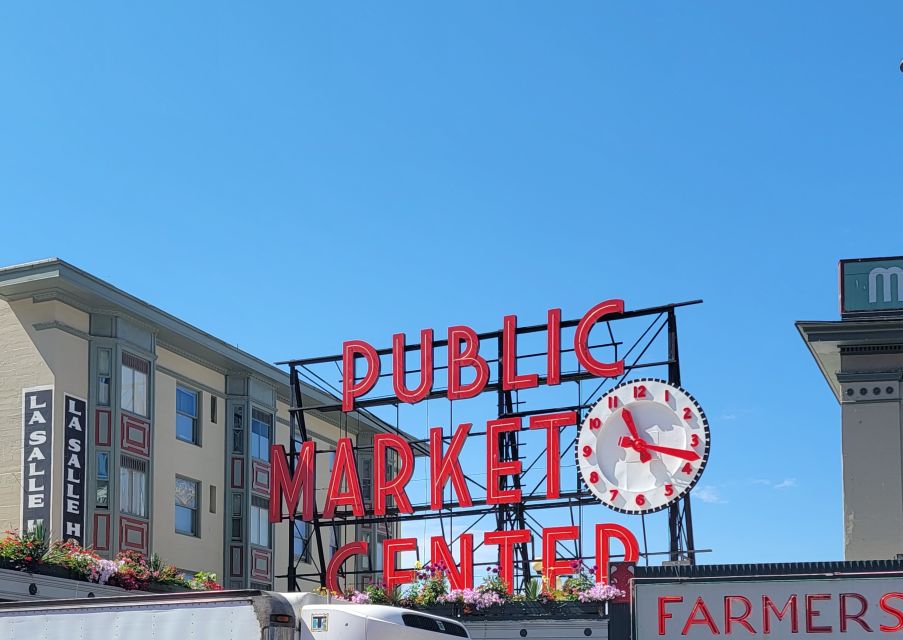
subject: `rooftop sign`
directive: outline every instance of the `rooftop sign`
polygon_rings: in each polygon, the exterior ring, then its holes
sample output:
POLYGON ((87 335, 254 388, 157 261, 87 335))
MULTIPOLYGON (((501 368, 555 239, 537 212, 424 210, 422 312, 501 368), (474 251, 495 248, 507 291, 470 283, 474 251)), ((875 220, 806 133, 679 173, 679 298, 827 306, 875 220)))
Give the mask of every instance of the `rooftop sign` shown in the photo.
POLYGON ((840 260, 839 267, 841 317, 845 319, 874 316, 903 315, 903 256, 889 258, 873 258, 840 260))
MULTIPOLYGON (((558 555, 556 544, 573 544, 578 561, 594 556, 597 583, 607 581, 612 540, 623 545, 625 561, 637 561, 640 543, 630 530, 613 523, 593 523, 595 555, 583 552, 579 526, 544 527, 522 515, 532 508, 579 508, 600 503, 620 513, 645 514, 666 509, 686 498, 705 466, 709 451, 709 428, 700 405, 679 386, 675 307, 690 303, 627 311, 619 298, 599 302, 578 319, 563 320, 560 308, 549 309, 544 325, 519 326, 515 315, 504 316, 500 330, 480 334, 466 325, 453 326, 438 340, 431 329, 421 330, 419 344, 411 344, 404 333, 393 334, 390 347, 378 348, 362 340, 346 340, 340 354, 291 362, 295 403, 290 412, 302 441, 271 445, 270 523, 299 519, 311 523, 315 537, 322 527, 417 521, 451 514, 474 521, 452 541, 436 535, 430 539, 430 558, 447 566, 453 588, 473 588, 474 545, 498 545, 499 575, 511 592, 519 574, 527 585, 535 556, 533 537, 542 538, 542 572, 548 584, 574 571, 571 562, 558 555), (370 443, 357 444, 347 436, 338 439, 334 452, 320 450, 307 435, 304 410, 351 412, 370 407, 414 404, 440 398, 450 403, 478 397, 486 392, 498 395, 498 411, 478 427, 468 422, 429 426, 427 439, 409 441, 401 432, 375 434, 370 443), (340 372, 341 404, 305 406, 297 384, 299 370, 315 364, 331 364, 340 372), (526 399, 512 393, 601 378, 587 398, 578 387, 577 405, 549 406, 544 401, 525 407, 526 399), (418 504, 406 489, 415 472, 414 445, 428 457, 427 497, 418 504), (562 487, 563 437, 579 462, 579 484, 562 487), (315 488, 317 463, 324 452, 330 454, 328 487, 321 497, 315 488), (482 541, 469 532, 474 524, 494 513, 499 531, 484 531, 482 541), (615 337, 623 323, 648 315, 632 328, 640 336, 631 344, 615 337), (528 441, 537 447, 536 459, 545 458, 545 467, 525 480, 534 463, 524 463, 528 441), (667 329, 667 360, 659 354, 643 359, 652 342, 667 329), (667 367, 671 382, 647 376, 625 380, 634 371, 650 372, 648 367, 667 367), (452 558, 452 542, 458 541, 458 562, 452 558), (606 383, 610 388, 596 400, 592 399, 606 383), (589 337, 594 327, 602 325, 594 341, 589 337), (518 337, 527 337, 526 343, 518 353, 518 337), (467 473, 481 469, 479 482, 467 473)), ((397 567, 398 553, 418 550, 417 538, 390 538, 388 530, 381 552, 383 581, 389 588, 412 581, 413 571, 397 567)), ((352 541, 335 551, 328 565, 317 537, 321 583, 337 592, 343 563, 354 556, 372 557, 369 540, 352 541)))

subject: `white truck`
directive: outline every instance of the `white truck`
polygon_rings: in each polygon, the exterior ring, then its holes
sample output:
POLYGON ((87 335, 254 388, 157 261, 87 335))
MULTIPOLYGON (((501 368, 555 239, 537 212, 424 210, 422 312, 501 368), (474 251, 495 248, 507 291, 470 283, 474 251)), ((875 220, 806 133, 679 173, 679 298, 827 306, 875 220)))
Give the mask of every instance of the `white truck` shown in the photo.
POLYGON ((5 640, 450 640, 470 637, 465 627, 454 620, 396 607, 347 603, 308 593, 280 593, 245 590, 183 593, 0 603, 0 639, 5 640))

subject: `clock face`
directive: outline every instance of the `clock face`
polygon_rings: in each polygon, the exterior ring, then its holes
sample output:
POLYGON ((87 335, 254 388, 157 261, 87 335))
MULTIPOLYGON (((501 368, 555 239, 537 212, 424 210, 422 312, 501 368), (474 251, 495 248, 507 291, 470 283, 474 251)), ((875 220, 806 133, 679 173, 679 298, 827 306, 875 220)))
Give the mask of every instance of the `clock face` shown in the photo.
POLYGON ((661 510, 687 493, 699 479, 707 461, 710 444, 709 427, 702 409, 692 396, 681 388, 656 379, 639 379, 623 383, 604 394, 583 419, 578 436, 576 458, 582 478, 591 492, 605 505, 622 513, 641 514, 661 510))

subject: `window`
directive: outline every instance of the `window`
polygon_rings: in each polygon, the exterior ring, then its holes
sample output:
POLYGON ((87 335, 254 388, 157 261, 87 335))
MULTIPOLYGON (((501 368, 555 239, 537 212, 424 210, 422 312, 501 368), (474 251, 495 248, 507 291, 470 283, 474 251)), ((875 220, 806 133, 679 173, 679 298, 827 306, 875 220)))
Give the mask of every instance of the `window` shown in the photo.
POLYGON ((211 423, 217 423, 217 414, 218 402, 216 396, 210 395, 210 419, 211 423))
POLYGON ((268 504, 266 499, 255 496, 252 496, 252 502, 250 510, 250 543, 260 546, 269 547, 269 532, 270 534, 269 521, 268 504))
POLYGON ((362 534, 362 539, 368 546, 368 554, 361 557, 361 569, 364 571, 372 571, 372 565, 371 558, 375 551, 372 541, 373 534, 370 532, 366 532, 362 534))
POLYGON ((324 632, 328 630, 328 614, 312 614, 311 621, 311 631, 320 632, 324 632))
POLYGON ((109 509, 109 454, 106 452, 98 452, 96 455, 96 492, 95 503, 97 508, 109 509))
POLYGON ((111 368, 112 355, 110 349, 98 349, 97 379, 97 406, 109 406, 110 402, 111 368))
POLYGON ((243 406, 235 406, 233 414, 233 438, 232 451, 239 454, 244 453, 244 437, 243 406))
POLYGON ((128 411, 144 417, 148 415, 147 409, 148 401, 148 385, 149 363, 128 353, 122 353, 121 376, 121 408, 128 411))
POLYGON ((252 416, 251 453, 252 457, 262 460, 269 461, 269 454, 272 423, 272 415, 257 409, 253 409, 252 416))
POLYGON ((372 477, 372 466, 373 461, 371 456, 368 454, 360 456, 360 477, 362 498, 365 504, 370 504, 372 499, 371 495, 372 477))
POLYGON ((182 478, 176 476, 175 483, 175 532, 193 536, 199 535, 198 519, 199 507, 198 509, 199 486, 198 482, 182 478))
POLYGON ((309 551, 310 523, 299 520, 293 520, 293 553, 296 561, 300 558, 305 562, 309 562, 309 551))
POLYGON ((375 566, 380 568, 384 566, 383 563, 383 543, 386 538, 386 536, 380 533, 377 533, 375 546, 375 566))
POLYGON ((120 510, 126 514, 142 517, 147 517, 147 495, 146 488, 147 462, 126 456, 122 456, 120 463, 120 510))
POLYGON ((198 393, 187 389, 177 385, 176 390, 176 437, 181 440, 199 445, 198 414, 198 393))

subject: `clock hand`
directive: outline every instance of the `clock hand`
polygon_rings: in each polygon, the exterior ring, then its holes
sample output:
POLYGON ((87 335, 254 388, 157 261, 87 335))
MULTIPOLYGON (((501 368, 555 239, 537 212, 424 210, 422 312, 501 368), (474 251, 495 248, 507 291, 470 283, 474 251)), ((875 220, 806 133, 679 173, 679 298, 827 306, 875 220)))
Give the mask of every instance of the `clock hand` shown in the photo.
POLYGON ((622 411, 622 417, 631 435, 634 440, 642 440, 639 435, 632 416, 631 412, 625 407, 622 411))
POLYGON ((646 449, 648 445, 641 439, 634 439, 624 436, 619 439, 618 445, 625 448, 631 448, 638 452, 639 454, 640 461, 644 463, 650 461, 652 456, 646 449))
POLYGON ((631 447, 641 452, 641 460, 643 450, 655 451, 690 461, 695 461, 700 459, 699 454, 691 450, 684 450, 652 444, 640 441, 632 440, 623 436, 619 441, 619 445, 623 447, 631 447))

